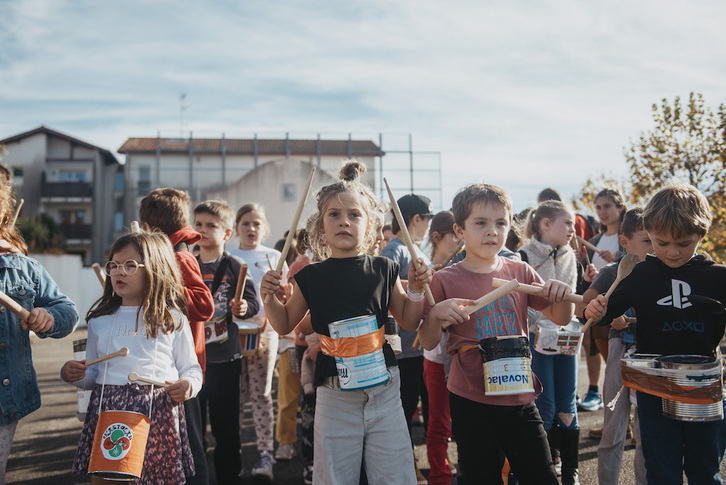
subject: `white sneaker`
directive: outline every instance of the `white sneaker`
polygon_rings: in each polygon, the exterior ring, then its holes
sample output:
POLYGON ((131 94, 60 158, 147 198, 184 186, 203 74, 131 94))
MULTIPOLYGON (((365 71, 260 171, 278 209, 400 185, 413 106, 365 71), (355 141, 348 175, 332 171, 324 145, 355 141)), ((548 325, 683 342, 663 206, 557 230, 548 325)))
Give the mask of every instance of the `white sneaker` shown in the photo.
POLYGON ((274 456, 276 460, 282 460, 284 461, 291 460, 296 454, 293 444, 280 444, 274 456))
POLYGON ((253 477, 258 478, 267 478, 271 483, 274 478, 273 467, 276 462, 272 455, 272 453, 268 451, 261 451, 257 462, 252 470, 253 477))

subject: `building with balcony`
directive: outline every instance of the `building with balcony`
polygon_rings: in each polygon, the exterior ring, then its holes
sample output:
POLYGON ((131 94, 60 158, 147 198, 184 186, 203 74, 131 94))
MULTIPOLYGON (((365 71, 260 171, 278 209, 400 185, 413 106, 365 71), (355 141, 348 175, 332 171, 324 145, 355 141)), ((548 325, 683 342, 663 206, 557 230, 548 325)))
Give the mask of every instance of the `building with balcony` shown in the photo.
POLYGON ((81 255, 85 265, 105 261, 105 253, 123 228, 123 167, 110 151, 43 126, 0 141, 8 150, 2 161, 11 171, 17 198, 25 199, 20 215, 32 217, 47 214, 58 222, 66 241, 66 249, 68 253, 81 255))

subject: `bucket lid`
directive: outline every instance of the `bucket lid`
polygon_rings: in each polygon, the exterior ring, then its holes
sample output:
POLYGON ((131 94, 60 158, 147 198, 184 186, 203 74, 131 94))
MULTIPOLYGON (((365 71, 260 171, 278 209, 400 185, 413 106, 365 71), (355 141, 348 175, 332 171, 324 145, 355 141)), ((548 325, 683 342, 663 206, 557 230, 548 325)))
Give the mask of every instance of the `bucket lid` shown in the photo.
POLYGON ((696 355, 669 355, 657 358, 662 368, 692 370, 698 370, 711 368, 717 363, 716 359, 711 357, 696 355))

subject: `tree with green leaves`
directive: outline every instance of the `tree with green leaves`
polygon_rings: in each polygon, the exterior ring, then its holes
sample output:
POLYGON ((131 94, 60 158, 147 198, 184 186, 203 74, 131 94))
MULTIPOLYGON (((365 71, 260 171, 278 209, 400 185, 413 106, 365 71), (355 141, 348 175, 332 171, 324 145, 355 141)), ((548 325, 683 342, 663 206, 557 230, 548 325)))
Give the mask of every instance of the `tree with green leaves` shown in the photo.
POLYGON ((45 214, 41 214, 39 218, 20 217, 17 222, 18 228, 27 244, 30 253, 47 253, 60 254, 64 253, 66 245, 65 239, 57 222, 51 217, 45 214))

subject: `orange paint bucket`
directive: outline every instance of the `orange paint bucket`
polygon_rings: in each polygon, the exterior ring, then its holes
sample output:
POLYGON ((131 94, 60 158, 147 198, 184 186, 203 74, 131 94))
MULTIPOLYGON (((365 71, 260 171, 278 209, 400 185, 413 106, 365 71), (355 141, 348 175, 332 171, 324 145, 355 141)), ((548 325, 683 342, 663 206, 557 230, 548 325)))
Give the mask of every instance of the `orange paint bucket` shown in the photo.
POLYGON ((132 481, 140 478, 143 466, 145 450, 149 431, 149 417, 143 414, 127 411, 105 411, 100 413, 94 437, 89 466, 89 473, 100 478, 121 481, 132 481))

